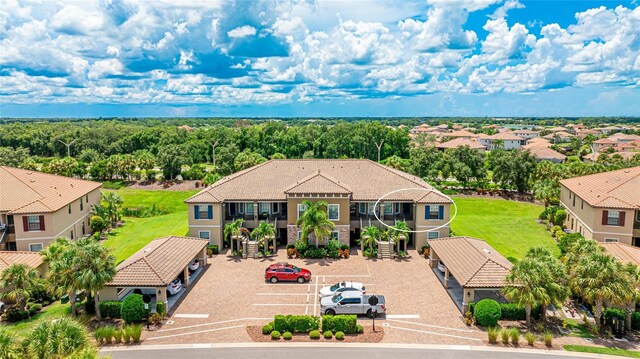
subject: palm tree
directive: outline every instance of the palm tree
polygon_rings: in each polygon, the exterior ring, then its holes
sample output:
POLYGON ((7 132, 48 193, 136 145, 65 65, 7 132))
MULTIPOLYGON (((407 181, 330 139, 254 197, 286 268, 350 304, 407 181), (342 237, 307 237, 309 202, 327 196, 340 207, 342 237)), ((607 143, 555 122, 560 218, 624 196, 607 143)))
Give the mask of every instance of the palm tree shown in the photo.
POLYGON ((271 238, 275 238, 275 229, 273 224, 261 221, 258 226, 251 232, 251 236, 258 242, 258 245, 263 245, 264 248, 268 247, 268 244, 264 242, 267 237, 271 238))
POLYGON ((626 297, 624 298, 626 314, 626 325, 628 330, 632 329, 631 328, 631 318, 634 311, 637 303, 640 302, 640 268, 632 263, 627 263, 624 267, 624 272, 627 276, 630 286, 626 297))
POLYGON ((106 211, 106 219, 110 220, 113 228, 115 226, 119 218, 118 206, 123 203, 123 199, 120 195, 113 191, 108 191, 102 194, 102 201, 105 202, 104 207, 106 211))
POLYGON ((226 224, 224 228, 224 237, 229 239, 231 247, 233 247, 233 242, 231 241, 235 238, 239 240, 240 235, 243 233, 242 228, 242 224, 244 223, 244 219, 240 218, 238 219, 237 219, 232 222, 226 224))
POLYGON ((364 227, 361 233, 361 238, 364 247, 365 246, 369 246, 371 252, 373 252, 373 246, 376 242, 380 235, 380 229, 374 226, 366 226, 368 227, 364 227))
POLYGON ((17 343, 15 334, 9 332, 9 331, 0 328, 0 358, 12 359, 16 359, 20 358, 20 353, 18 343, 17 343))
POLYGON ((565 255, 563 259, 565 264, 569 270, 570 277, 572 274, 574 268, 579 261, 587 255, 596 252, 600 253, 603 251, 602 247, 598 245, 594 240, 583 238, 579 238, 572 244, 565 255))
POLYGON ((101 320, 98 291, 102 289, 106 283, 112 280, 116 273, 115 266, 115 257, 110 254, 108 249, 93 240, 87 238, 81 239, 76 243, 79 250, 77 260, 77 277, 79 286, 89 291, 93 291, 94 303, 97 321, 101 320))
POLYGON ((80 324, 69 318, 62 318, 55 321, 46 321, 41 323, 32 331, 27 336, 23 344, 27 358, 41 359, 48 358, 57 359, 70 357, 77 353, 82 352, 91 347, 86 331, 80 324))
POLYGON ((27 300, 30 296, 29 289, 34 285, 38 278, 38 272, 34 269, 25 264, 12 264, 3 271, 0 275, 0 287, 10 288, 6 292, 0 293, 0 298, 6 298, 15 302, 19 309, 24 309, 27 300))
POLYGON ((542 282, 546 276, 544 275, 545 269, 543 263, 531 258, 526 257, 515 264, 506 278, 507 286, 503 288, 503 293, 507 299, 525 307, 526 319, 526 325, 530 326, 531 322, 530 318, 532 308, 541 303, 551 303, 551 298, 544 288, 542 282))
POLYGON ((623 304, 625 298, 629 298, 629 282, 625 275, 621 275, 623 268, 621 263, 613 257, 602 252, 594 252, 580 260, 576 265, 573 271, 571 282, 573 290, 589 302, 595 306, 595 315, 596 324, 600 326, 600 322, 604 301, 623 304))
POLYGON ((57 240, 45 249, 45 261, 49 266, 48 280, 51 291, 59 295, 68 295, 72 313, 75 316, 77 316, 76 300, 76 291, 82 288, 77 278, 78 268, 76 259, 79 255, 78 246, 74 243, 67 240, 57 240))
POLYGON ((388 229, 389 233, 396 241, 397 245, 399 249, 400 243, 400 239, 405 239, 404 251, 408 244, 409 238, 408 233, 410 233, 411 229, 405 221, 399 221, 392 227, 388 229))
POLYGON ((567 299, 570 294, 568 287, 568 280, 566 267, 545 247, 533 247, 527 251, 524 258, 530 258, 541 262, 545 277, 540 279, 543 288, 550 298, 550 302, 540 301, 542 320, 546 320, 546 310, 549 304, 561 304, 567 299))
POLYGON ((310 200, 305 200, 301 203, 307 208, 298 219, 296 223, 297 226, 301 227, 302 233, 302 237, 308 244, 308 237, 312 232, 315 236, 315 246, 318 247, 318 243, 321 238, 325 238, 330 236, 332 231, 335 227, 334 223, 328 219, 327 207, 328 203, 325 201, 319 201, 314 204, 310 200))

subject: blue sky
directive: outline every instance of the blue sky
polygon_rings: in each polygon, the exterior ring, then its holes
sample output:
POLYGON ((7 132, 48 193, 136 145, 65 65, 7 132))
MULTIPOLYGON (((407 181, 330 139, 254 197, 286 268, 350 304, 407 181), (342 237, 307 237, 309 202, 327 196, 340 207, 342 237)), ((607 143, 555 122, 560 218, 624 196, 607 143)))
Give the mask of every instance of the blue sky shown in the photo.
POLYGON ((0 117, 193 116, 297 116, 640 116, 640 8, 635 1, 428 0, 424 1, 230 1, 163 0, 33 1, 0 0, 0 117))

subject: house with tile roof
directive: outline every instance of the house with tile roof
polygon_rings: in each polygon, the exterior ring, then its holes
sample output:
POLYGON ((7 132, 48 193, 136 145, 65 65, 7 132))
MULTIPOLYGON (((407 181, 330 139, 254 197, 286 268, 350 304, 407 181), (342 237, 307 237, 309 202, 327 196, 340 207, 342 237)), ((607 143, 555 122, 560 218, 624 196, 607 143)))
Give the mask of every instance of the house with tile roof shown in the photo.
MULTIPOLYGON (((421 231, 410 238, 409 246, 419 248, 430 239, 449 236, 448 218, 452 201, 420 178, 369 160, 357 159, 332 160, 304 159, 289 160, 272 160, 228 176, 186 200, 189 214, 189 236, 205 238, 222 248, 224 225, 239 218, 245 219, 244 227, 250 229, 256 228, 262 220, 273 224, 277 230, 277 237, 281 244, 292 244, 302 235, 295 221, 306 211, 302 201, 309 200, 313 202, 323 200, 328 202, 328 217, 336 226, 331 236, 343 244, 354 245, 362 228, 371 225, 385 229, 384 225, 393 225, 399 221, 404 221, 413 229, 421 231)), ((326 244, 327 237, 318 241, 326 244)))
POLYGON ((595 240, 599 242, 618 242, 640 247, 640 167, 625 169, 560 180, 560 203, 566 210, 568 215, 565 224, 568 229, 580 233, 586 238, 595 240))
POLYGON ((526 139, 522 137, 516 135, 510 131, 505 131, 489 136, 479 136, 479 140, 481 144, 485 146, 489 150, 493 150, 496 146, 497 143, 501 143, 502 148, 508 150, 517 149, 526 144, 526 139))
MULTIPOLYGON (((36 270, 40 277, 44 277, 46 274, 48 266, 44 262, 40 253, 27 251, 0 251, 0 274, 9 267, 16 264, 23 264, 31 268, 36 270)), ((7 291, 8 287, 0 287, 0 293, 7 291)), ((6 303, 6 299, 2 300, 6 303)))
POLYGON ((532 145, 526 145, 522 147, 525 150, 527 150, 535 157, 537 161, 550 161, 556 163, 561 163, 565 161, 567 157, 563 154, 558 152, 547 146, 534 144, 532 145))
POLYGON ((477 138, 470 139, 468 138, 459 137, 446 142, 436 144, 435 147, 443 151, 447 149, 467 146, 473 149, 478 150, 482 152, 486 151, 486 147, 479 142, 477 138))
POLYGON ((91 207, 100 202, 100 193, 101 183, 66 177, 34 171, 2 166, 0 170, 0 249, 24 251, 39 251, 45 247, 53 240, 58 237, 66 237, 72 240, 90 234, 89 220, 91 207))

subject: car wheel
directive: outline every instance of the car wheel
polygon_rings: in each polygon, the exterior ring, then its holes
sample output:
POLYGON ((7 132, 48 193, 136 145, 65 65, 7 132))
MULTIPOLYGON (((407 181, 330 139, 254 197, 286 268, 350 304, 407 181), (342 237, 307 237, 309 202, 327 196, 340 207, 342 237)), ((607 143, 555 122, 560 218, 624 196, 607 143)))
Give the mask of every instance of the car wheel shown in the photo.
POLYGON ((273 277, 272 276, 270 280, 271 282, 272 283, 276 283, 278 282, 278 278, 274 276, 273 277))
POLYGON ((297 280, 298 283, 304 283, 305 281, 304 277, 298 277, 297 280))
POLYGON ((336 314, 335 310, 331 309, 329 309, 325 311, 325 314, 328 315, 332 315, 332 316, 336 314))

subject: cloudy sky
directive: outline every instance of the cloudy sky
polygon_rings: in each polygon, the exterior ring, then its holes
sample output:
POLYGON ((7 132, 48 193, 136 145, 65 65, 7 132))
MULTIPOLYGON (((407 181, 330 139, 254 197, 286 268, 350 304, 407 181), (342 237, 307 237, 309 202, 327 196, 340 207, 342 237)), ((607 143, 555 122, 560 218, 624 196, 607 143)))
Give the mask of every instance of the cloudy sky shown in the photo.
POLYGON ((0 117, 179 116, 547 116, 640 115, 640 7, 637 1, 424 0, 420 1, 244 1, 136 0, 30 1, 0 0, 0 117))

